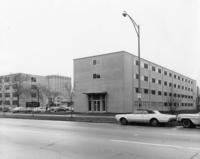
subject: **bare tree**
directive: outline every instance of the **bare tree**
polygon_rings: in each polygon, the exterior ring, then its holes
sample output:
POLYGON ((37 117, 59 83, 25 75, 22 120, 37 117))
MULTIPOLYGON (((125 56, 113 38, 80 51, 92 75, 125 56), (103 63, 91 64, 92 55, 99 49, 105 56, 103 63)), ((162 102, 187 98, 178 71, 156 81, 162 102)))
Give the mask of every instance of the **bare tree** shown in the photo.
POLYGON ((31 88, 26 85, 26 84, 24 83, 28 81, 30 77, 27 75, 20 74, 16 74, 16 76, 15 74, 12 80, 13 85, 13 89, 15 90, 14 94, 15 92, 15 96, 17 99, 17 105, 19 108, 19 102, 22 95, 25 95, 30 94, 31 88))
POLYGON ((176 111, 178 107, 181 103, 181 102, 180 98, 177 98, 172 95, 168 98, 167 102, 168 104, 168 106, 170 113, 174 114, 176 111))

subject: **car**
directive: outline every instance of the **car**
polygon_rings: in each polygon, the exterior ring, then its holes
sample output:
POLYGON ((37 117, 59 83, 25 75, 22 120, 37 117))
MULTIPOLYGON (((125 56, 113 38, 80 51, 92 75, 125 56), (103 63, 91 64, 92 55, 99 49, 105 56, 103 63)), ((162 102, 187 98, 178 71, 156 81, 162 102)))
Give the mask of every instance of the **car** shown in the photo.
POLYGON ((119 114, 115 115, 116 120, 122 125, 127 125, 127 124, 132 122, 135 123, 143 123, 150 124, 152 126, 157 126, 162 123, 168 123, 174 121, 176 121, 176 115, 165 114, 158 112, 160 111, 155 110, 139 109, 140 110, 136 110, 132 113, 128 114, 119 114))
POLYGON ((200 112, 199 112, 195 114, 180 114, 177 116, 177 120, 179 124, 180 122, 184 128, 189 128, 193 127, 200 126, 200 112))
POLYGON ((44 107, 37 107, 33 108, 33 110, 34 113, 39 113, 46 112, 46 108, 44 107))
POLYGON ((30 107, 16 107, 12 109, 11 112, 14 113, 28 113, 32 112, 32 108, 30 107))
POLYGON ((63 106, 53 106, 55 107, 50 107, 49 110, 51 112, 64 112, 69 111, 67 107, 63 106))

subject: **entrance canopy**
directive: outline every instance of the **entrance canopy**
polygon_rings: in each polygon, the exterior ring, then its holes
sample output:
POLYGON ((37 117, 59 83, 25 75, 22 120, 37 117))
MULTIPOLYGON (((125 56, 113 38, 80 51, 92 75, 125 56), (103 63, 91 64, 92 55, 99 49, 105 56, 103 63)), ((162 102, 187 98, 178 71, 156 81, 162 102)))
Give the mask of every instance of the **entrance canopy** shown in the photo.
POLYGON ((83 94, 91 95, 100 94, 105 94, 106 96, 107 92, 103 91, 104 92, 84 92, 83 94))

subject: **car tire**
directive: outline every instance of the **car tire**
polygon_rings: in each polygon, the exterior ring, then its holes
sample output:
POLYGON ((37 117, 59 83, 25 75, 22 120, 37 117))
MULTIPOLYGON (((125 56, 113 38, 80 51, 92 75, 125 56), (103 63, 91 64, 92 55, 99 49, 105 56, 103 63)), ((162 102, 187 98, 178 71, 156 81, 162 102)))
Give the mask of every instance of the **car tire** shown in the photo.
POLYGON ((150 121, 150 125, 155 127, 159 125, 159 121, 156 119, 151 119, 150 121))
POLYGON ((120 119, 120 124, 123 125, 127 125, 128 123, 127 119, 123 118, 120 119))
POLYGON ((184 128, 189 128, 193 127, 193 123, 188 119, 184 119, 183 121, 182 119, 182 124, 184 128))

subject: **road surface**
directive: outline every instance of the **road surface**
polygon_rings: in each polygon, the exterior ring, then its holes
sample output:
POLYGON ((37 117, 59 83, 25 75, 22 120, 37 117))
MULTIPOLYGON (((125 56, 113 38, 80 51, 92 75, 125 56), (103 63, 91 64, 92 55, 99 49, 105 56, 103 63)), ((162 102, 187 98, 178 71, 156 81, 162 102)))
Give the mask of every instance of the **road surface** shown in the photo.
POLYGON ((138 126, 133 125, 123 126, 116 124, 89 123, 77 122, 55 121, 35 120, 13 119, 6 119, 0 118, 0 159, 200 159, 200 129, 185 129, 181 127, 160 127, 138 126))

